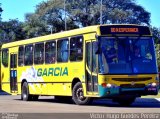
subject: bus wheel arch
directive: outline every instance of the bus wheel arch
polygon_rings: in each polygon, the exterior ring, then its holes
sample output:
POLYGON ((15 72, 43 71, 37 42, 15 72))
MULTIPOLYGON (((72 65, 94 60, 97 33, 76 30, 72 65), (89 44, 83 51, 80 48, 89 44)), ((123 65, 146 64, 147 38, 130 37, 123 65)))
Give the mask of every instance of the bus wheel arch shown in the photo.
POLYGON ((79 105, 83 105, 90 104, 92 102, 92 98, 88 97, 84 97, 83 89, 82 84, 79 79, 75 79, 74 81, 73 79, 72 86, 72 99, 75 104, 79 105))
POLYGON ((21 88, 22 90, 23 83, 28 81, 25 79, 23 79, 21 83, 21 88))
POLYGON ((72 86, 71 90, 72 89, 73 92, 73 87, 77 84, 75 83, 81 82, 79 78, 74 78, 72 82, 71 88, 72 86))

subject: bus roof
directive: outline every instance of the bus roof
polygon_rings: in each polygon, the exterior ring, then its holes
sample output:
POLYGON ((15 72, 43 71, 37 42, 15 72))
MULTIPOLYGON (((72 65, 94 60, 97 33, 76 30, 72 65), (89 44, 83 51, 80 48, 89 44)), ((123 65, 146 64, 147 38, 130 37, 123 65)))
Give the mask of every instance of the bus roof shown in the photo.
POLYGON ((45 41, 54 39, 65 38, 71 36, 79 35, 87 33, 91 33, 96 32, 98 27, 100 26, 98 25, 94 25, 96 26, 90 26, 82 28, 75 29, 67 31, 64 31, 48 35, 36 37, 28 39, 17 41, 12 42, 3 44, 2 47, 2 48, 6 48, 11 47, 22 45, 33 43, 45 41))
POLYGON ((142 25, 130 24, 107 24, 103 25, 98 25, 90 26, 82 28, 75 29, 67 31, 60 32, 48 35, 37 37, 23 40, 12 42, 3 44, 2 47, 3 48, 13 47, 16 46, 28 44, 39 42, 50 40, 55 39, 65 38, 68 37, 78 35, 90 33, 94 33, 94 32, 98 34, 96 35, 100 35, 100 31, 98 29, 102 26, 107 26, 105 27, 110 26, 108 27, 113 26, 140 26, 142 25))

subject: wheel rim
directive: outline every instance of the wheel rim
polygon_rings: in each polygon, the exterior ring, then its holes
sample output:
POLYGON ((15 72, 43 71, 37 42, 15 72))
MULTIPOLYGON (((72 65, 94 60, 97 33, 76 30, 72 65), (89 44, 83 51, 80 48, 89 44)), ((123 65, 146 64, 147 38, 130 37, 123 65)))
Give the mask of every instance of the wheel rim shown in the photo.
POLYGON ((76 93, 77 99, 80 101, 84 101, 86 99, 83 94, 83 89, 82 88, 78 88, 78 89, 76 93))

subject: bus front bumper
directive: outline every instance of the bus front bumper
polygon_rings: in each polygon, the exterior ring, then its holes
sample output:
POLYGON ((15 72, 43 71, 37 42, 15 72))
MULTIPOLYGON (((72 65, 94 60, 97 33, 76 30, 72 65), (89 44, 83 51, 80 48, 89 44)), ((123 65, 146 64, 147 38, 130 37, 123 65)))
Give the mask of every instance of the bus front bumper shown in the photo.
POLYGON ((153 86, 149 84, 150 85, 147 85, 143 87, 136 87, 132 86, 128 87, 114 86, 108 87, 104 87, 100 85, 99 86, 99 96, 102 97, 112 97, 120 95, 131 95, 135 96, 139 97, 137 96, 150 95, 157 95, 158 93, 159 86, 153 86))

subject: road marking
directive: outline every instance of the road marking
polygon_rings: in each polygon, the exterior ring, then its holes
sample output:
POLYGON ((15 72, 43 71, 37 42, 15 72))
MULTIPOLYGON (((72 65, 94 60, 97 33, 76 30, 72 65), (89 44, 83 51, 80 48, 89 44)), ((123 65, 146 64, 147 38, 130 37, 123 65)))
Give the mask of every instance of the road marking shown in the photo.
POLYGON ((160 98, 154 98, 157 100, 160 102, 160 98))

